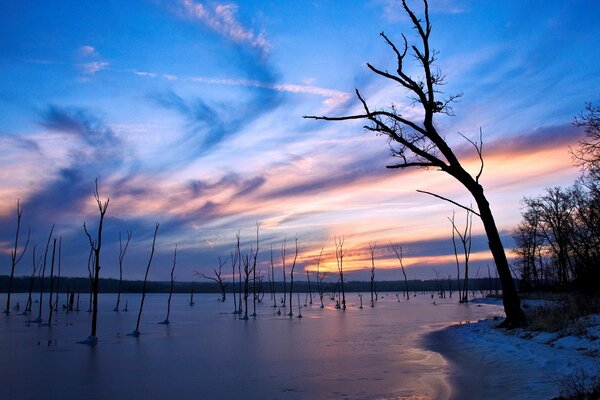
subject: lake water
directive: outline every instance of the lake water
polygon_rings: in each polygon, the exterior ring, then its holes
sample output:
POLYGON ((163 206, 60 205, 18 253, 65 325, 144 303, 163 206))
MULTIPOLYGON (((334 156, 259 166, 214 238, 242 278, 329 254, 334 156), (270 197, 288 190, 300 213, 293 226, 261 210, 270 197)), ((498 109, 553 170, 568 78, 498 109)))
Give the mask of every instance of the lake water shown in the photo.
MULTIPOLYGON (((122 305, 128 300, 129 312, 113 312, 116 294, 101 294, 98 321, 98 345, 94 347, 76 343, 89 336, 91 315, 88 311, 87 295, 81 297, 81 312, 55 312, 53 327, 27 323, 28 317, 14 313, 0 316, 0 386, 6 399, 236 399, 445 399, 451 397, 448 382, 450 367, 440 355, 424 348, 422 338, 429 332, 449 324, 484 318, 500 311, 496 305, 462 305, 451 299, 432 299, 429 293, 398 302, 395 294, 385 294, 372 309, 365 294, 363 310, 359 308, 358 294, 347 295, 347 311, 336 310, 333 302, 328 298, 323 310, 316 302, 302 309, 303 319, 276 314, 268 295, 257 306, 257 317, 245 321, 234 318, 232 297, 222 304, 215 294, 195 294, 195 306, 189 306, 189 295, 173 294, 169 326, 158 324, 166 316, 167 294, 150 294, 146 296, 139 337, 127 336, 134 330, 141 295, 122 294, 122 305)), ((26 304, 26 294, 13 294, 12 303, 26 304)), ((46 295, 42 314, 46 322, 48 312, 46 295)), ((37 317, 37 304, 34 304, 32 319, 37 317)), ((6 297, 4 293, 0 298, 0 304, 5 304, 6 297)))

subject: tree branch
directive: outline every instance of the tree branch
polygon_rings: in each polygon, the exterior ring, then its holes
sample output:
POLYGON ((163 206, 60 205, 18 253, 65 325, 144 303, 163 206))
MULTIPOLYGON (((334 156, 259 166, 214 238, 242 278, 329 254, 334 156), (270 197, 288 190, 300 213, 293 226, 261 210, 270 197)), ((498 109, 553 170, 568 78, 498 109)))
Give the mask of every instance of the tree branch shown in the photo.
POLYGON ((449 202, 472 213, 480 217, 482 216, 477 212, 470 208, 460 204, 452 200, 436 194, 426 191, 420 190, 416 190, 417 192, 427 194, 432 196, 449 202))

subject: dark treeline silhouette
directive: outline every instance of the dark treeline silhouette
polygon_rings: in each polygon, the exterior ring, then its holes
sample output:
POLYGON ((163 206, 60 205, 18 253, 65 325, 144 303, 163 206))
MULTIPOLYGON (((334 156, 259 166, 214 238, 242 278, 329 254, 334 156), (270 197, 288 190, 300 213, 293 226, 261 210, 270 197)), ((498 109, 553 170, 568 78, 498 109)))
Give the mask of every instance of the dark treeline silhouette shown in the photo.
MULTIPOLYGON (((419 280, 377 281, 377 292, 405 292, 406 286, 410 292, 429 291, 438 291, 441 284, 447 290, 449 284, 456 288, 456 278, 449 283, 447 279, 432 279, 430 280, 419 280)), ((212 282, 173 282, 173 293, 183 293, 190 294, 192 290, 196 293, 212 293, 219 294, 217 300, 221 298, 221 288, 219 284, 212 282)), ((55 276, 55 285, 59 282, 61 293, 68 293, 72 291, 76 293, 89 293, 90 289, 89 278, 79 277, 62 277, 58 280, 55 276)), ((469 289, 475 291, 482 291, 495 290, 500 287, 498 279, 485 277, 476 279, 470 277, 469 284, 469 289)), ((146 293, 163 293, 168 294, 170 289, 170 281, 147 281, 146 286, 146 293)), ((118 293, 119 280, 110 278, 99 278, 99 293, 118 293)), ((28 293, 30 286, 31 277, 22 276, 13 278, 12 289, 13 293, 28 293)), ((345 281, 345 292, 369 292, 371 285, 370 281, 345 281)), ((121 293, 141 293, 144 282, 123 280, 121 284, 121 293)), ((337 290, 339 283, 322 281, 322 290, 325 296, 337 290)), ((294 292, 308 293, 309 289, 307 281, 296 281, 294 285, 294 292)), ((0 293, 7 293, 9 276, 0 276, 0 293)), ((283 294, 284 286, 283 281, 274 282, 274 292, 283 294)), ((36 278, 33 284, 33 291, 39 292, 41 280, 36 278)), ((267 282, 262 282, 265 292, 269 287, 267 282)), ((229 285, 227 293, 232 293, 232 289, 229 285)), ((289 291, 289 281, 286 286, 289 291)))
POLYGON ((523 199, 522 221, 513 232, 516 245, 514 252, 517 256, 516 266, 520 273, 522 290, 574 290, 596 291, 600 290, 600 214, 600 108, 587 103, 586 112, 575 118, 574 124, 584 128, 586 136, 579 144, 579 148, 571 151, 576 165, 581 168, 582 174, 571 187, 549 187, 538 197, 527 197, 523 199))

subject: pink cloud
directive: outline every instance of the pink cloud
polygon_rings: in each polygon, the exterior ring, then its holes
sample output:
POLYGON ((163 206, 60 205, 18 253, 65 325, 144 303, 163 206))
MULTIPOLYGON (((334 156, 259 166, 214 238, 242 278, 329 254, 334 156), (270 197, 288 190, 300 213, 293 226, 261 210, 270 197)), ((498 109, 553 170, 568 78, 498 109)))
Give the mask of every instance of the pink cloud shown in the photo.
POLYGON ((238 6, 230 3, 219 4, 209 7, 201 3, 198 3, 192 0, 182 0, 180 3, 186 16, 198 21, 204 25, 235 42, 248 44, 253 47, 260 49, 263 53, 267 53, 269 45, 265 37, 263 32, 257 34, 252 30, 245 27, 237 20, 236 15, 238 6))

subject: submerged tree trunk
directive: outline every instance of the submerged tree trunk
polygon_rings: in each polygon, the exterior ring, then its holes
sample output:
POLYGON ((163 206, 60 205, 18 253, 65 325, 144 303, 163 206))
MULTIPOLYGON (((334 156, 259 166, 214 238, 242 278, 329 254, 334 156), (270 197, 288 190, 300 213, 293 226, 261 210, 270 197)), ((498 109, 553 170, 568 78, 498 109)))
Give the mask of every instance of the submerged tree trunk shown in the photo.
POLYGON ((54 281, 54 269, 55 259, 56 243, 56 239, 54 239, 53 242, 53 246, 51 262, 50 280, 49 299, 49 309, 48 326, 51 326, 52 322, 53 312, 54 308, 54 304, 52 299, 53 295, 54 281))
POLYGON ((151 251, 145 274, 144 281, 142 289, 142 296, 138 313, 137 319, 136 326, 135 330, 131 334, 131 336, 138 337, 140 334, 139 327, 145 298, 146 292, 147 279, 154 253, 155 249, 155 244, 158 228, 159 230, 159 223, 156 223, 154 232, 153 237, 151 251))
POLYGON ((132 235, 131 231, 127 231, 127 239, 125 244, 123 247, 121 233, 119 232, 119 279, 117 298, 116 304, 114 310, 116 312, 118 312, 120 308, 120 303, 122 286, 123 270, 123 263, 124 257, 130 242, 132 235))
POLYGON ((171 301, 173 292, 174 280, 174 271, 176 266, 177 244, 175 247, 173 262, 173 265, 170 274, 170 287, 168 300, 167 305, 167 310, 166 319, 160 323, 164 324, 170 324, 170 320, 169 319, 170 315, 171 301))
POLYGON ((8 289, 7 294, 7 299, 5 313, 9 315, 10 311, 11 295, 15 269, 17 265, 25 254, 30 238, 30 232, 28 232, 28 236, 25 244, 23 248, 19 251, 18 245, 21 222, 22 212, 22 208, 20 207, 20 203, 18 200, 17 205, 17 225, 14 245, 14 249, 11 252, 11 271, 9 279, 8 289))

